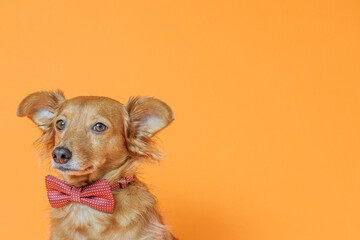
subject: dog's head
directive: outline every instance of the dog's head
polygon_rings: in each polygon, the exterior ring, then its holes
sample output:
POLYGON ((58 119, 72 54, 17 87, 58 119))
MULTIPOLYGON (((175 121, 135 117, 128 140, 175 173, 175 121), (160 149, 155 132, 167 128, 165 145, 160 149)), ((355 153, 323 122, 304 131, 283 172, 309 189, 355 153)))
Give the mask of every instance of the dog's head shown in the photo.
POLYGON ((31 94, 22 100, 17 110, 17 116, 28 116, 43 131, 43 135, 39 138, 39 143, 43 145, 46 153, 50 153, 52 166, 68 180, 78 186, 101 178, 110 173, 116 176, 116 170, 128 163, 132 163, 140 159, 158 159, 160 153, 154 148, 151 138, 158 132, 167 126, 174 118, 173 112, 167 104, 160 100, 151 97, 137 98, 132 98, 124 105, 115 100, 104 97, 78 97, 66 100, 62 92, 45 91, 31 94))

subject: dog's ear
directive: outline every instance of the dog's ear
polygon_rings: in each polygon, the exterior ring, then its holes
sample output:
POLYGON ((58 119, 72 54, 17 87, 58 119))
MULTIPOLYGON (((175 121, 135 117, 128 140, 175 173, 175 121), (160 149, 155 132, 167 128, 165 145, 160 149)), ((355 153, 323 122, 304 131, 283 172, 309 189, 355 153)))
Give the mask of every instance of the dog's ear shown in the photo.
POLYGON ((159 158, 159 152, 152 146, 150 138, 170 124, 174 119, 174 115, 170 107, 164 102, 158 99, 151 97, 146 97, 142 98, 137 97, 133 98, 130 98, 128 102, 124 105, 129 117, 126 124, 125 129, 128 145, 128 149, 133 152, 150 157, 155 158, 159 158))
POLYGON ((22 100, 17 109, 17 116, 21 117, 26 116, 30 118, 41 130, 45 130, 55 115, 55 113, 60 104, 65 101, 64 95, 62 91, 58 90, 59 91, 46 91, 36 92, 29 95, 22 100))

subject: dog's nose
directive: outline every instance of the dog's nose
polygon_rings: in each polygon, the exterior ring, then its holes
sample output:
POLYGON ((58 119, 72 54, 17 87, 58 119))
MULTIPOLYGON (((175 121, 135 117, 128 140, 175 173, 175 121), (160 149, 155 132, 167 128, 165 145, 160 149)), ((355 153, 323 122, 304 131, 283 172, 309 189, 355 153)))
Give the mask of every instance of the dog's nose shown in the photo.
POLYGON ((52 153, 53 160, 57 163, 61 164, 65 164, 66 163, 71 159, 72 155, 71 151, 69 149, 62 147, 56 147, 52 153))

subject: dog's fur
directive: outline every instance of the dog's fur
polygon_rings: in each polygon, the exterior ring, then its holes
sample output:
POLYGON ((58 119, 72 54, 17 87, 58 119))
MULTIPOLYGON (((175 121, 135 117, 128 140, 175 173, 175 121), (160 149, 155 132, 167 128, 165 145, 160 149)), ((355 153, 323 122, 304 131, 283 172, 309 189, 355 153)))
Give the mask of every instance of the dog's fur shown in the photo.
POLYGON ((22 100, 17 110, 17 116, 27 116, 36 123, 43 132, 38 142, 44 147, 43 155, 48 157, 55 147, 67 147, 72 153, 72 159, 64 165, 71 170, 59 170, 59 164, 51 160, 52 165, 69 185, 79 187, 87 185, 101 179, 105 179, 111 184, 121 177, 135 176, 135 181, 124 189, 117 189, 113 191, 115 202, 115 208, 113 213, 106 213, 98 211, 80 203, 73 202, 61 208, 52 208, 50 213, 51 221, 51 240, 73 239, 78 240, 104 239, 109 240, 170 240, 175 239, 163 222, 161 217, 156 208, 156 200, 145 185, 136 177, 137 163, 144 161, 157 161, 161 155, 154 146, 151 138, 159 131, 166 127, 174 118, 173 112, 167 104, 153 97, 132 98, 124 105, 115 100, 104 97, 78 97, 66 100, 61 91, 44 91, 31 94, 22 100), (98 121, 104 124, 109 128, 103 132, 95 132, 92 128, 98 121), (65 121, 65 129, 58 131, 54 125, 60 120, 65 121))

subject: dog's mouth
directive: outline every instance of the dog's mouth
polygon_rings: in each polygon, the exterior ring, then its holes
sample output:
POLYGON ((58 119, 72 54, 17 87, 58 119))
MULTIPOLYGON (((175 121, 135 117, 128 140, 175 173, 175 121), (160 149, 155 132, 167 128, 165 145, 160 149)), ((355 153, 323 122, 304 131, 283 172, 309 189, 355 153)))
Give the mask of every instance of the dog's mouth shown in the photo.
POLYGON ((91 166, 84 169, 78 169, 70 168, 62 166, 58 166, 54 168, 58 171, 58 172, 62 174, 73 175, 81 175, 89 173, 94 167, 95 166, 91 166))

